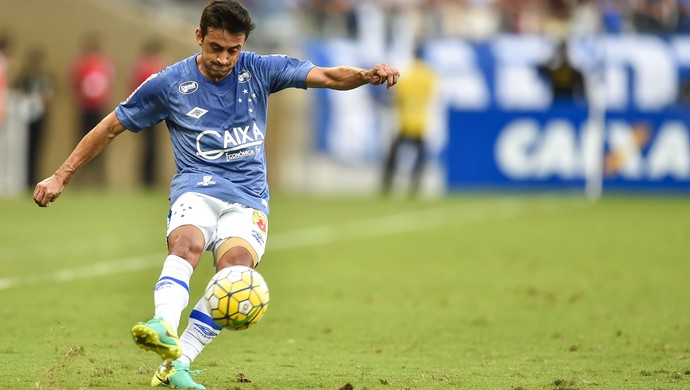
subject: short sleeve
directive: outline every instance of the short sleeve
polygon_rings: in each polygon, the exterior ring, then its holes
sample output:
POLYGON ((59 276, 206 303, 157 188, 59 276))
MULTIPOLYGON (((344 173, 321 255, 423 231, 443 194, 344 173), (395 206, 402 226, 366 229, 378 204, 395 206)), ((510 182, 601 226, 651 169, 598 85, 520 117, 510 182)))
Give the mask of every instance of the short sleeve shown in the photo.
POLYGON ((254 60, 256 68, 260 69, 268 81, 268 87, 271 94, 287 88, 295 88, 306 89, 306 78, 308 73, 315 65, 309 61, 303 60, 288 56, 275 54, 273 55, 255 55, 254 60))
POLYGON ((169 111, 165 103, 166 97, 166 84, 164 78, 159 73, 150 77, 144 82, 124 101, 119 104, 115 110, 115 114, 124 127, 133 132, 137 132, 142 129, 150 127, 166 119, 169 111))

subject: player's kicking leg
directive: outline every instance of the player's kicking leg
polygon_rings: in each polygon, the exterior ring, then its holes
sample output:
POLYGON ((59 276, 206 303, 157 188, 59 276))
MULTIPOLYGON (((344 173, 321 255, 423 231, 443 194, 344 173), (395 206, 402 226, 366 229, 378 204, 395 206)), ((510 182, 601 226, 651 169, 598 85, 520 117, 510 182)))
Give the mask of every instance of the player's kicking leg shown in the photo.
POLYGON ((169 255, 164 263, 163 269, 154 290, 155 313, 154 318, 146 322, 141 322, 135 325, 131 330, 134 341, 140 348, 155 352, 164 360, 175 360, 181 356, 181 345, 176 330, 179 324, 179 318, 182 311, 187 305, 189 297, 189 280, 194 269, 186 260, 174 255, 169 255))

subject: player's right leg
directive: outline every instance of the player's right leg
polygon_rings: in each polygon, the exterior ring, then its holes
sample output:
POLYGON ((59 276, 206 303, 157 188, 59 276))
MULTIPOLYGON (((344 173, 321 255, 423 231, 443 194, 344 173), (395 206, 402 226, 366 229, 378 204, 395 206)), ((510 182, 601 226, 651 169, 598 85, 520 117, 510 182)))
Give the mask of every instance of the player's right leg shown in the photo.
POLYGON ((155 313, 152 320, 136 324, 132 329, 132 335, 135 342, 140 348, 155 352, 164 360, 173 360, 181 357, 182 349, 177 333, 181 314, 189 302, 189 282, 194 269, 213 236, 218 216, 218 208, 205 198, 193 193, 187 193, 178 198, 172 206, 168 221, 168 255, 154 290, 155 313))

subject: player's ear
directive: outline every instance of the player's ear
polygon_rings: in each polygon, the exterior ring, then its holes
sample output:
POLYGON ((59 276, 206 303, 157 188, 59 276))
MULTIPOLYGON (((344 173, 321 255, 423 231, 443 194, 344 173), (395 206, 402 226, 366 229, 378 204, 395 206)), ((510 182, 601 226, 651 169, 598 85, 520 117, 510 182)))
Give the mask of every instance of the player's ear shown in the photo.
POLYGON ((195 29, 195 35, 197 42, 199 46, 202 46, 203 41, 203 37, 200 26, 195 29))

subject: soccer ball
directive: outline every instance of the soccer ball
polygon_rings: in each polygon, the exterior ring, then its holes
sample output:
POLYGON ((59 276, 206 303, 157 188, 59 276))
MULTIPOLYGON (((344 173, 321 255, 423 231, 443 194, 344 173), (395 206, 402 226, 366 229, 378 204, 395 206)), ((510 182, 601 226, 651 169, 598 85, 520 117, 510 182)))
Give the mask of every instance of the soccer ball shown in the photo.
POLYGON ((237 265, 225 268, 212 277, 206 288, 204 297, 210 314, 215 323, 221 327, 233 330, 247 329, 257 323, 264 315, 268 307, 269 299, 269 293, 267 285, 261 274, 249 267, 237 265))

